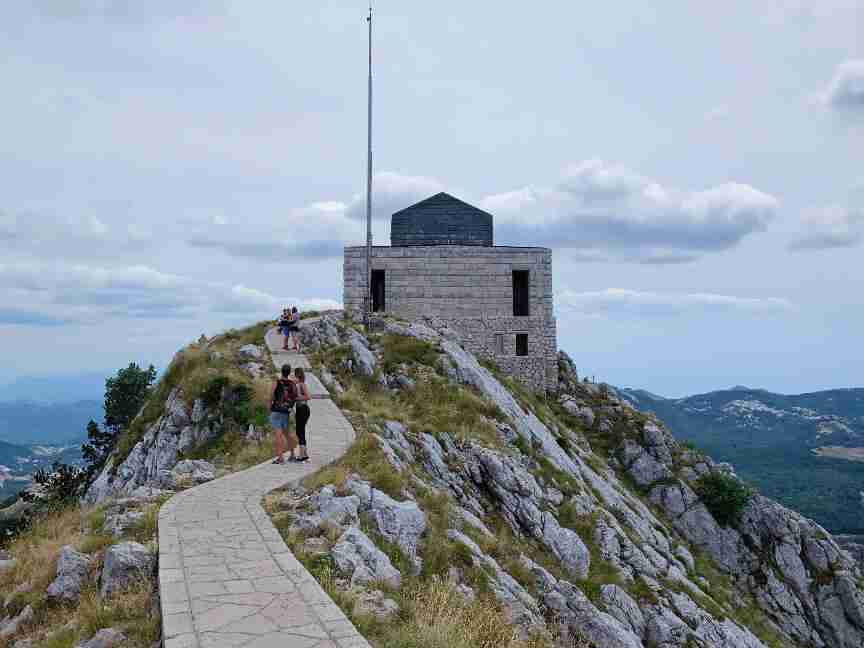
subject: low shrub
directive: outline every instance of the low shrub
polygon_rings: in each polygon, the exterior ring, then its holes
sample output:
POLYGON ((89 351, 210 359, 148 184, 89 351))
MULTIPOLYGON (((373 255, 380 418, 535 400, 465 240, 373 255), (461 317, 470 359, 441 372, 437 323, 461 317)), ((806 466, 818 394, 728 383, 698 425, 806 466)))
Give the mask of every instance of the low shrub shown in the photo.
POLYGON ((695 484, 694 489, 718 523, 723 526, 730 526, 735 524, 740 520, 740 516, 753 494, 749 488, 733 476, 717 472, 713 472, 699 478, 695 484))

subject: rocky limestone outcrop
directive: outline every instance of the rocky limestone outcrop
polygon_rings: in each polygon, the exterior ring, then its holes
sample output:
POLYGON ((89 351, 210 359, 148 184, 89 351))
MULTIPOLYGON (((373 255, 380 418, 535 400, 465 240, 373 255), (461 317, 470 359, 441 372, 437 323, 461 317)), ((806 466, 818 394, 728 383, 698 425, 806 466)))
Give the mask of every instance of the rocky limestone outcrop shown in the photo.
POLYGON ((369 377, 373 376, 377 367, 377 360, 370 350, 368 341, 365 336, 354 330, 350 330, 348 337, 348 343, 351 351, 352 357, 349 361, 352 363, 350 368, 356 373, 363 376, 369 377))
POLYGON ((34 612, 32 606, 28 605, 16 616, 0 619, 0 639, 10 637, 18 632, 19 629, 34 618, 34 612))
MULTIPOLYGON (((517 535, 538 542, 559 562, 568 581, 542 575, 544 594, 533 596, 457 528, 449 536, 467 547, 474 561, 491 575, 492 589, 514 618, 530 625, 548 614, 557 615, 568 630, 599 645, 644 646, 764 647, 764 643, 735 619, 738 610, 755 605, 764 615, 764 625, 788 639, 789 645, 847 648, 864 645, 861 569, 820 526, 766 498, 754 496, 735 525, 721 526, 697 493, 697 480, 713 472, 734 476, 733 470, 679 444, 658 421, 631 408, 611 387, 578 381, 572 361, 561 353, 559 407, 569 425, 542 421, 460 345, 453 334, 425 324, 386 325, 386 331, 432 341, 442 352, 439 370, 453 382, 472 387, 495 404, 508 420, 495 425, 509 449, 497 450, 464 440, 457 444, 445 433, 417 434, 392 421, 381 426, 375 438, 394 470, 403 472, 414 466, 414 478, 450 494, 458 505, 460 522, 480 533, 489 512, 501 516, 517 535), (622 585, 611 583, 602 587, 596 599, 587 599, 578 584, 591 575, 595 559, 614 568, 622 585), (649 605, 627 593, 631 583, 654 592, 649 605), (727 580, 721 581, 703 570, 693 553, 706 557, 727 580), (601 442, 597 452, 592 447, 592 438, 601 442)), ((422 556, 422 534, 417 545, 422 556)))
POLYGON ((417 503, 411 500, 396 501, 385 493, 372 487, 366 482, 352 477, 346 484, 346 489, 360 500, 360 509, 369 516, 375 525, 377 531, 388 541, 396 544, 413 563, 418 574, 422 565, 418 550, 419 541, 427 526, 426 516, 417 503))
POLYGON ((340 332, 337 326, 337 322, 342 318, 341 312, 331 312, 322 315, 320 318, 309 320, 301 320, 299 324, 299 335, 301 344, 304 349, 313 350, 320 348, 322 346, 334 346, 340 344, 340 332))
POLYGON ((128 588, 145 577, 150 577, 155 566, 155 556, 144 546, 135 542, 123 542, 111 546, 106 550, 101 578, 100 595, 104 598, 128 588))
POLYGON ((127 456, 119 465, 115 464, 116 458, 112 456, 87 491, 83 501, 90 504, 97 504, 109 498, 127 496, 142 488, 174 488, 171 474, 182 453, 208 441, 218 435, 220 428, 219 421, 212 418, 202 400, 195 400, 191 412, 184 401, 182 392, 178 389, 173 389, 166 400, 163 414, 147 427, 141 440, 137 442, 127 456))
POLYGON ((76 648, 118 648, 124 645, 127 640, 126 635, 120 630, 112 628, 103 628, 96 633, 92 638, 84 642, 77 644, 76 648))
POLYGON ((68 545, 61 548, 56 567, 56 578, 47 588, 47 596, 55 601, 74 602, 80 597, 83 585, 87 577, 91 561, 89 557, 76 551, 68 545))
POLYGON ((360 585, 381 582, 395 589, 399 588, 401 584, 401 574, 392 564, 389 558, 357 527, 349 527, 342 535, 332 549, 331 555, 338 569, 349 577, 352 585, 360 585))

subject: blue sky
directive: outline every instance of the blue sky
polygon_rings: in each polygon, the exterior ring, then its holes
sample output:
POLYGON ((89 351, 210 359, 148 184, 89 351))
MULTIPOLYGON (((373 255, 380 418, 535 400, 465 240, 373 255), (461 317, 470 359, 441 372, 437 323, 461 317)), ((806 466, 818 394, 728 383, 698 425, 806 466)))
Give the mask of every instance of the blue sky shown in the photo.
MULTIPOLYGON (((740 384, 789 392, 862 385, 864 310, 864 6, 859 0, 706 3, 550 2, 508 11, 500 3, 444 1, 432 4, 381 2, 376 7, 375 237, 386 244, 389 213, 443 189, 494 212, 497 242, 553 246, 559 342, 585 373, 613 383, 676 396, 740 384)), ((132 360, 164 365, 177 348, 200 335, 268 316, 287 300, 318 307, 341 301, 341 245, 361 241, 365 163, 365 10, 362 3, 327 1, 297 7, 278 2, 79 0, 38 0, 0 8, 0 76, 4 81, 0 167, 4 187, 0 207, 0 382, 21 376, 109 371, 132 360)))

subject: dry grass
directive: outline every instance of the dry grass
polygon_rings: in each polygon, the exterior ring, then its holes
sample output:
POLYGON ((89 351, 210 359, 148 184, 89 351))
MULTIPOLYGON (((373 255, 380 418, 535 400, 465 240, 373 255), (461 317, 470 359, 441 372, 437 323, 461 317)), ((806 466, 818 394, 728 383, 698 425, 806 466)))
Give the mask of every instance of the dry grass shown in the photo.
MULTIPOLYGON (((42 516, 34 520, 30 528, 13 540, 8 549, 17 560, 12 569, 0 573, 0 592, 11 592, 24 583, 29 583, 33 592, 41 594, 55 578, 57 556, 64 545, 80 546, 84 537, 82 530, 82 519, 80 509, 74 507, 42 516)), ((36 594, 27 594, 16 597, 15 606, 23 609, 27 604, 35 603, 36 594)))
POLYGON ((338 489, 342 487, 350 474, 356 473, 368 481, 375 487, 398 499, 402 499, 402 493, 407 481, 407 475, 397 472, 388 462, 378 442, 368 433, 360 433, 356 440, 339 460, 304 479, 303 483, 305 487, 314 490, 328 484, 334 484, 338 489))
POLYGON ((506 620, 500 607, 493 599, 481 596, 469 602, 447 582, 437 578, 433 578, 403 595, 401 616, 405 623, 390 625, 380 645, 390 648, 540 648, 548 645, 548 640, 542 637, 522 638, 514 627, 506 620))
POLYGON ((94 588, 83 592, 77 611, 77 621, 81 637, 90 637, 103 628, 113 627, 121 629, 130 640, 123 645, 148 647, 161 638, 161 619, 158 606, 154 604, 154 582, 149 578, 143 578, 126 590, 113 596, 106 600, 100 599, 94 588))
MULTIPOLYGON (((0 575, 0 592, 6 594, 21 590, 9 599, 4 614, 15 615, 29 605, 34 609, 34 619, 23 627, 16 636, 0 639, 0 648, 7 648, 22 638, 35 639, 35 645, 51 648, 71 648, 104 627, 121 627, 130 639, 125 645, 134 648, 147 648, 160 637, 161 627, 158 612, 151 609, 150 601, 154 591, 154 582, 148 578, 108 601, 100 601, 95 588, 95 580, 102 563, 102 550, 118 540, 104 532, 105 513, 102 508, 90 509, 70 507, 48 512, 34 519, 28 529, 13 539, 8 548, 16 560, 14 567, 0 575), (83 593, 77 605, 61 604, 48 600, 45 591, 55 577, 57 560, 61 548, 66 545, 91 556, 91 584, 83 593), (63 629, 72 620, 72 627, 63 629)), ((151 541, 156 534, 156 523, 160 502, 146 508, 144 518, 125 534, 141 542, 151 541)))

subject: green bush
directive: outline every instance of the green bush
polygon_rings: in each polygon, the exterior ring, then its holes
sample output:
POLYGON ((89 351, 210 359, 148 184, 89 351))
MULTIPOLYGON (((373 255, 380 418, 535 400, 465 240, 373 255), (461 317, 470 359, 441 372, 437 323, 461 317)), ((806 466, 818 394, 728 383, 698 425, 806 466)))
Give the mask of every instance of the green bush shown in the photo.
POLYGON ((719 524, 723 526, 729 526, 738 522, 743 511, 753 494, 749 488, 734 477, 723 473, 714 472, 699 478, 695 485, 695 490, 719 524))

